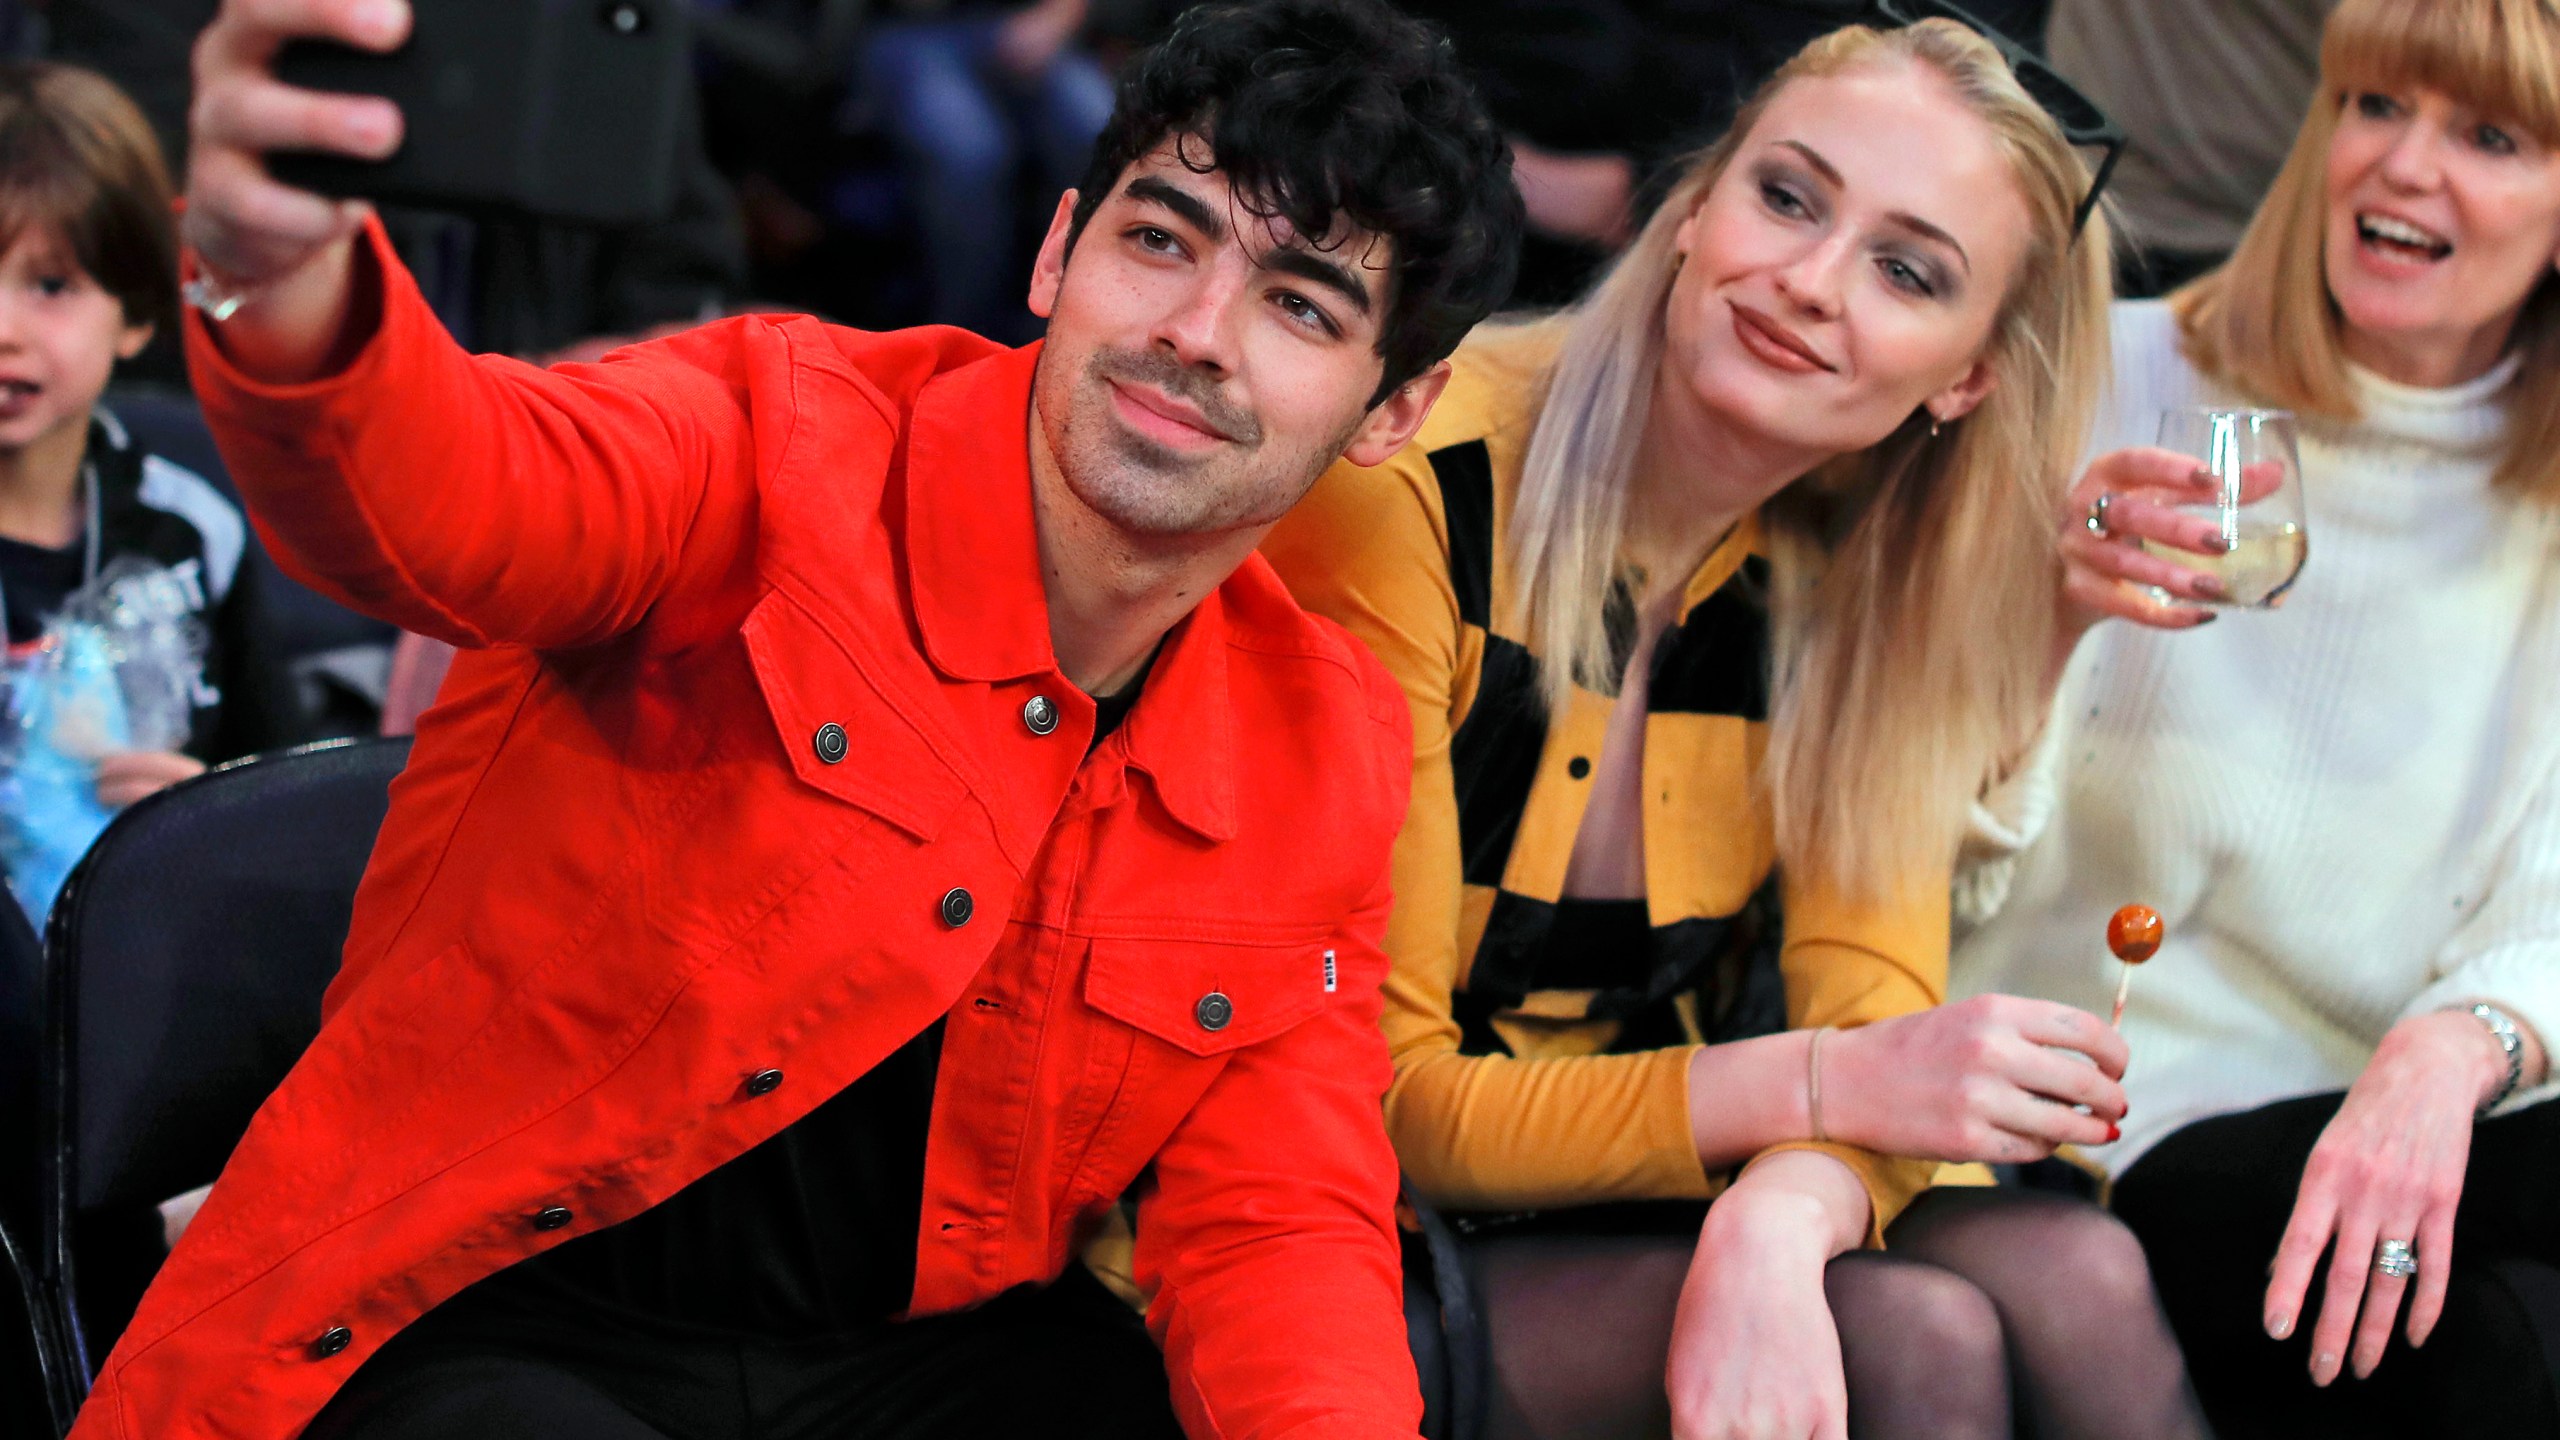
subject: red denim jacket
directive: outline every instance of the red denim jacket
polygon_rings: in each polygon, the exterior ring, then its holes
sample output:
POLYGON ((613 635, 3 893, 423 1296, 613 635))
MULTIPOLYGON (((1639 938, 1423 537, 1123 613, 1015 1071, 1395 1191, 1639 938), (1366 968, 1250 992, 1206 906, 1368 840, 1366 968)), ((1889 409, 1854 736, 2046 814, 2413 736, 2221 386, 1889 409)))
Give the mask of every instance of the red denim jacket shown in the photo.
POLYGON ((941 1015, 949 1018, 931 1125, 912 1312, 945 1312, 1057 1274, 1104 1211, 1137 1186, 1140 1275, 1180 1416, 1194 1437, 1412 1437, 1420 1409, 1401 1318, 1379 1006, 1387 864, 1410 773, 1407 706, 1385 670, 1334 626, 1303 614, 1254 557, 1171 633, 1131 719, 1086 760, 1094 709, 1055 666, 1037 563, 1026 446, 1033 350, 1010 352, 953 329, 867 334, 802 319, 738 319, 555 373, 459 350, 375 233, 367 249, 379 324, 346 371, 307 386, 265 387, 231 369, 194 318, 187 339, 209 419, 271 546, 297 576, 357 608, 465 647, 397 785, 318 1039, 259 1114, 105 1368, 77 1440, 276 1440, 296 1434, 362 1360, 432 1305, 517 1259, 632 1215, 784 1128, 941 1015))

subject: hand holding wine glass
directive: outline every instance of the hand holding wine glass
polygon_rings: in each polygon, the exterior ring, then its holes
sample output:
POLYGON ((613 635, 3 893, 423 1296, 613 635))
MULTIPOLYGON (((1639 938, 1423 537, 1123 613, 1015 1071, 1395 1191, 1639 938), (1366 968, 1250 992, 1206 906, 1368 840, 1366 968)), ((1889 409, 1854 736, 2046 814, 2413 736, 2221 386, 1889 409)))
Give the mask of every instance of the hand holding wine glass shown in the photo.
POLYGON ((2061 553, 2066 567, 2056 669, 2088 627, 2114 616, 2163 629, 2192 628, 2226 608, 2273 608, 2294 582, 2308 553, 2294 418, 2282 411, 2190 408, 2163 414, 2157 447, 2120 450, 2098 458, 2071 492, 2063 522, 2061 553))
POLYGON ((2173 559, 2216 577, 2219 591, 2194 602, 2226 608, 2274 608, 2297 580, 2308 554, 2295 419, 2288 411, 2191 407, 2164 412, 2159 427, 2159 448, 2196 457, 2205 480, 2198 488, 2210 491, 2180 508, 2211 525, 2218 544, 2188 555, 2171 554, 2177 542, 2143 538, 2143 547, 2155 556, 2173 559))

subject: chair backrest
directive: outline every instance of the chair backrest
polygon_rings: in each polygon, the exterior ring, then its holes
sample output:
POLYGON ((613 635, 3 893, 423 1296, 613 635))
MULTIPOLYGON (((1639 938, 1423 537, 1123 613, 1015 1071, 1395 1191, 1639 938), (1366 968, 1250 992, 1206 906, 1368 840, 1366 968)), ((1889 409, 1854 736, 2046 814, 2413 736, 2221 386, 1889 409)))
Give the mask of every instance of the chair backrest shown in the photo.
POLYGON ((50 1337, 49 1323, 35 1279, 32 1256, 23 1249, 12 1226, 0 1220, 0 1434, 29 1437, 59 1437, 68 1427, 67 1392, 62 1388, 61 1359, 50 1337))
POLYGON ((38 999, 43 955, 33 927, 14 900, 0 892, 0 1222, 18 1227, 21 1235, 32 1235, 36 1215, 39 1127, 36 1123, 41 1025, 38 999))
POLYGON ((77 1316, 69 1311, 71 1223, 76 1215, 108 1205, 157 1202, 214 1180, 247 1123, 317 1033, 321 996, 338 968, 355 892, 388 806, 387 787, 407 759, 408 741, 370 739, 332 742, 235 762, 138 802, 111 823, 70 876, 50 918, 45 943, 42 1268, 75 1355, 81 1350, 77 1316))

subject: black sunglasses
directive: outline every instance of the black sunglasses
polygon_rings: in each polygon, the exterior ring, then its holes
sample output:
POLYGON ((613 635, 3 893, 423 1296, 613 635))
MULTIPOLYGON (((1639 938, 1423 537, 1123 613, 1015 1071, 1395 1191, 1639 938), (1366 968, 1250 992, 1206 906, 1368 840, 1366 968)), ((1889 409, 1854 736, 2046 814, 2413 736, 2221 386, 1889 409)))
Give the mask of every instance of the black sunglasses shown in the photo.
POLYGON ((2097 105, 2039 57, 1973 14, 1945 0, 1869 0, 1870 11, 1900 27, 1927 18, 1946 18, 1973 30, 1998 49, 2028 94, 2045 110, 2072 145, 2104 150, 2088 192, 2075 211, 2072 234, 2076 240, 2099 201, 2128 139, 2125 134, 2097 105))

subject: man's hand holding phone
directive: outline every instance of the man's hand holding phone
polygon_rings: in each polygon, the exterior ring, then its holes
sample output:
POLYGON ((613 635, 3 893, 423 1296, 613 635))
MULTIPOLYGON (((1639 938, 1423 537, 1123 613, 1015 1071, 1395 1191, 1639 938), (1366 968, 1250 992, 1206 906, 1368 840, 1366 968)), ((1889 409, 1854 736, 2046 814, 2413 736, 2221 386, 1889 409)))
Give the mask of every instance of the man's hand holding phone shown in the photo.
POLYGON ((276 56, 293 39, 324 39, 375 52, 397 49, 408 37, 412 19, 408 0, 228 0, 196 43, 184 235, 214 288, 248 297, 222 328, 223 347, 233 362, 260 379, 286 384, 328 373, 348 326, 354 237, 368 211, 362 202, 331 199, 283 185, 269 176, 265 156, 279 150, 323 151, 374 160, 400 147, 404 120, 397 106, 381 98, 325 94, 286 86, 274 76, 276 56))

